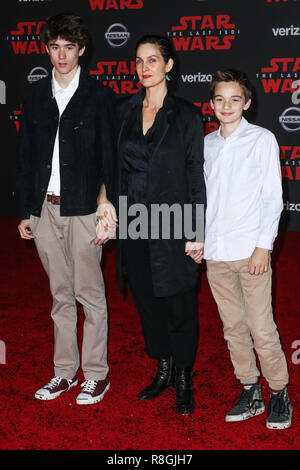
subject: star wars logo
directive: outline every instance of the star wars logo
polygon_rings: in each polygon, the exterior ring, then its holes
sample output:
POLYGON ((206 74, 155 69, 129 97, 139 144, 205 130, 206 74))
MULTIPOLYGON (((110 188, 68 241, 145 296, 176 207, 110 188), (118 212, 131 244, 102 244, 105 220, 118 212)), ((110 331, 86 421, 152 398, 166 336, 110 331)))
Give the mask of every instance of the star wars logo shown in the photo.
POLYGON ((282 172, 282 178, 290 180, 300 180, 300 146, 280 146, 280 153, 282 172))
POLYGON ((46 52, 45 45, 40 42, 40 31, 43 21, 31 21, 25 22, 22 21, 17 23, 17 29, 10 31, 10 33, 7 37, 7 40, 11 42, 14 54, 19 55, 19 54, 23 55, 38 54, 45 54, 46 52))
POLYGON ((111 87, 116 94, 126 95, 129 94, 135 94, 140 90, 142 86, 138 80, 136 72, 136 66, 135 61, 101 61, 96 64, 96 69, 90 71, 90 75, 94 77, 103 83, 103 85, 111 87))
POLYGON ((256 78, 260 80, 265 93, 284 93, 288 92, 293 93, 300 89, 300 57, 294 58, 289 57, 285 58, 271 58, 269 65, 262 67, 260 73, 256 73, 256 78))
POLYGON ((231 49, 232 43, 240 32, 236 27, 235 23, 232 22, 230 16, 226 14, 219 14, 221 15, 185 16, 180 17, 178 25, 172 26, 171 31, 167 32, 168 37, 172 40, 176 51, 195 51, 218 50, 227 50, 231 49))
POLYGON ((115 9, 113 10, 135 9, 139 9, 143 8, 143 1, 141 0, 89 0, 90 6, 93 11, 98 10, 108 10, 115 9))
POLYGON ((13 122, 15 126, 17 132, 19 132, 20 126, 20 125, 21 107, 20 105, 20 109, 16 110, 14 110, 10 117, 11 122, 13 122))
POLYGON ((201 110, 203 117, 205 134, 208 134, 218 129, 219 125, 218 124, 214 119, 214 112, 211 107, 210 102, 194 102, 193 104, 199 107, 201 110))

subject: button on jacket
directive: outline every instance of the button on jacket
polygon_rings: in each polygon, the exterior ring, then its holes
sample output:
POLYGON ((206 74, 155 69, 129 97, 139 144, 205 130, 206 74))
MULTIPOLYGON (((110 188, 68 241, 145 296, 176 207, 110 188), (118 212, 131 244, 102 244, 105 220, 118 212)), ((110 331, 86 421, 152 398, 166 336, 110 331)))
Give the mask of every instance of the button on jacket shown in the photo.
POLYGON ((112 175, 114 171, 115 147, 116 140, 115 133, 115 95, 110 89, 101 85, 81 69, 78 88, 73 95, 60 118, 57 104, 52 93, 51 78, 47 77, 36 82, 27 87, 24 95, 17 166, 16 192, 18 197, 20 219, 28 219, 31 215, 40 216, 41 209, 47 190, 51 174, 53 152, 56 134, 58 129, 60 176, 60 195, 61 199, 60 216, 86 215, 95 212, 97 205, 97 198, 101 184, 105 183, 108 196, 112 198, 112 175))
POLYGON ((206 224, 204 258, 218 261, 231 261, 243 259, 250 257, 256 247, 272 250, 273 244, 277 234, 281 211, 283 210, 281 175, 278 144, 273 133, 264 128, 249 123, 243 118, 235 131, 225 139, 220 135, 220 129, 206 136, 204 146, 204 171, 207 194, 206 224))

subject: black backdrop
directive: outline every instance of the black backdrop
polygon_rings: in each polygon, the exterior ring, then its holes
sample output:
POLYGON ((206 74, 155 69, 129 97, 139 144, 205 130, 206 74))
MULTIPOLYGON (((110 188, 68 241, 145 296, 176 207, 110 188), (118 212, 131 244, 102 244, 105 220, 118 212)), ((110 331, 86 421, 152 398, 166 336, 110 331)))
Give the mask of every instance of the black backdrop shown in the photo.
POLYGON ((280 146, 284 194, 284 209, 281 220, 281 229, 300 231, 300 53, 300 0, 6 0, 1 3, 1 26, 0 47, 1 53, 0 98, 1 148, 0 215, 15 215, 14 184, 14 166, 23 91, 27 81, 31 82, 50 72, 51 68, 47 55, 39 38, 39 29, 45 17, 62 12, 72 12, 82 16, 91 34, 92 40, 83 58, 83 63, 96 79, 112 87, 119 96, 134 93, 140 88, 134 68, 134 46, 137 39, 148 32, 170 36, 177 54, 178 62, 171 83, 177 94, 189 100, 202 108, 207 133, 218 127, 209 105, 209 83, 213 72, 219 68, 235 67, 246 71, 255 89, 255 94, 252 107, 245 117, 252 122, 266 127, 275 133, 280 146))

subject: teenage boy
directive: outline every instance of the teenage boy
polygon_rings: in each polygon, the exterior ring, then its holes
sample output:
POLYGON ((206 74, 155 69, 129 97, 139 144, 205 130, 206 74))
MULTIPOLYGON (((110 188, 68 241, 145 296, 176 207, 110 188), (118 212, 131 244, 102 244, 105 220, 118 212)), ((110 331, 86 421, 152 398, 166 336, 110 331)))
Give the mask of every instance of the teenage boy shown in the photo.
POLYGON ((207 277, 223 323, 225 340, 227 341, 235 374, 243 387, 235 406, 228 412, 225 418, 227 422, 241 421, 263 413, 265 409, 261 391, 261 386, 258 382, 259 372, 256 366, 255 349, 260 362, 262 373, 270 387, 270 398, 267 414, 267 428, 272 429, 283 429, 291 426, 292 410, 286 387, 289 379, 286 361, 273 317, 271 301, 271 274, 270 255, 277 232, 281 212, 283 207, 278 145, 273 134, 266 129, 249 123, 241 114, 251 106, 251 86, 245 74, 235 70, 218 71, 213 78, 211 86, 211 105, 220 123, 218 130, 205 137, 205 163, 204 167, 207 190, 206 239, 204 254, 207 266, 207 277))
POLYGON ((113 92, 94 81, 79 65, 79 59, 84 53, 88 38, 86 30, 80 17, 60 14, 47 19, 43 26, 41 36, 53 67, 52 75, 29 86, 24 95, 17 168, 17 186, 20 222, 18 228, 22 239, 34 239, 42 264, 49 277, 53 303, 51 314, 54 324, 54 377, 35 393, 35 398, 42 400, 51 400, 78 384, 77 373, 80 363, 80 357, 77 341, 77 317, 76 300, 82 304, 85 316, 83 335, 81 365, 85 380, 76 402, 81 405, 99 402, 109 388, 107 356, 107 305, 100 263, 102 247, 96 241, 97 199, 102 182, 109 189, 111 185, 107 177, 114 157, 114 105, 113 92))

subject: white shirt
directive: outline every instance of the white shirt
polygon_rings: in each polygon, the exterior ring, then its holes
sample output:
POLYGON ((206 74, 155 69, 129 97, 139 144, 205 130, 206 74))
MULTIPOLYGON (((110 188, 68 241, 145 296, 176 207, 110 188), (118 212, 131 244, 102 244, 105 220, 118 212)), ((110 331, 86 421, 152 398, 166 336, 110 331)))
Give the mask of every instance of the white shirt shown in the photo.
POLYGON ((225 139, 220 135, 220 129, 206 136, 204 146, 204 173, 207 191, 207 203, 205 237, 204 258, 217 261, 233 261, 250 257, 256 247, 272 250, 273 244, 277 234, 280 215, 283 208, 282 195, 281 173, 279 155, 279 149, 274 134, 266 129, 249 123, 243 117, 238 127, 230 136, 225 139))
MULTIPOLYGON (((66 88, 61 87, 55 78, 54 74, 55 70, 53 67, 52 76, 52 90, 53 96, 56 100, 59 111, 59 116, 60 118, 70 100, 77 88, 79 83, 80 69, 80 65, 73 78, 69 84, 66 88)), ((56 195, 60 195, 60 179, 59 156, 59 123, 58 126, 54 145, 52 161, 52 168, 51 175, 47 191, 47 193, 55 194, 56 195)))

